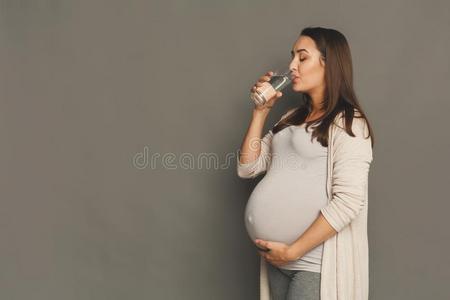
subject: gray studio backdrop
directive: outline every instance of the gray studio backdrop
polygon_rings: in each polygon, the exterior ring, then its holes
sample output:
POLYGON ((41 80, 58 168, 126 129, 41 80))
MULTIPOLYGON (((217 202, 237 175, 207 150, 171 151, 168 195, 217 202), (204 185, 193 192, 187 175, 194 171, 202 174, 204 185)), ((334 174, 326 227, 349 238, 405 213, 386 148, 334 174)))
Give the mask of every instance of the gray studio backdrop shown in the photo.
MULTIPOLYGON (((376 140, 369 189, 370 299, 449 299, 448 279, 450 275, 448 218, 449 150, 448 128, 449 96, 450 4, 445 1, 170 1, 79 1, 1 0, 0 8, 0 299, 10 300, 217 299, 258 299, 259 258, 244 228, 244 208, 251 190, 260 179, 246 180, 238 178, 235 171, 236 155, 250 120, 252 106, 247 94, 257 78, 267 71, 284 66, 289 60, 289 52, 301 29, 308 25, 330 27, 341 30, 348 38, 353 56, 356 91, 374 127, 376 140)), ((289 108, 298 104, 299 96, 287 93, 270 114, 265 131, 289 108)))

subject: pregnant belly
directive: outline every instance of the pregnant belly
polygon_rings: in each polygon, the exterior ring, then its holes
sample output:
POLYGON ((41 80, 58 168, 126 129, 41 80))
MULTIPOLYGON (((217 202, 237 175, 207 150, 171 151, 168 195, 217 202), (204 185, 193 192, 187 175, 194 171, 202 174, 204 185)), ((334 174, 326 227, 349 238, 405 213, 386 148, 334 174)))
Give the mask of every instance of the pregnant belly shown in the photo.
POLYGON ((253 241, 257 238, 289 244, 295 241, 311 224, 319 215, 320 209, 327 204, 327 199, 324 180, 317 177, 313 179, 303 179, 295 178, 286 181, 286 177, 276 176, 269 177, 266 175, 258 184, 251 194, 245 209, 245 226, 250 237, 253 241))

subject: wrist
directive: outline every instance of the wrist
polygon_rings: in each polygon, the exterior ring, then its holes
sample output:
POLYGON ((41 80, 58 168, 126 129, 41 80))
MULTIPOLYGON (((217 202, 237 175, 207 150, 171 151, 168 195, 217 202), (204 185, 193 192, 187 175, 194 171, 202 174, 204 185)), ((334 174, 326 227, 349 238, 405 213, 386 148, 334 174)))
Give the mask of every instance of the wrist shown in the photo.
POLYGON ((301 258, 303 255, 295 245, 295 244, 288 246, 287 253, 288 259, 291 261, 295 261, 301 258))
POLYGON ((270 108, 254 108, 252 112, 253 117, 261 118, 265 118, 269 115, 270 111, 270 108))

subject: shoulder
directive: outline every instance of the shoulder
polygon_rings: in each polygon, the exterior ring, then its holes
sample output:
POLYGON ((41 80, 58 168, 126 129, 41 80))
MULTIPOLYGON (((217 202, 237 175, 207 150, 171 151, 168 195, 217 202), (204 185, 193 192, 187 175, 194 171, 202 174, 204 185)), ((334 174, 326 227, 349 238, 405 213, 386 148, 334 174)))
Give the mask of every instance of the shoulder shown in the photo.
POLYGON ((373 157, 372 148, 372 140, 369 134, 368 124, 364 118, 353 118, 351 129, 354 136, 350 135, 346 130, 344 124, 345 120, 340 113, 335 122, 337 126, 334 126, 334 133, 332 137, 332 145, 336 159, 342 159, 346 160, 351 157, 356 157, 363 158, 367 161, 371 161, 373 157))
MULTIPOLYGON (((351 128, 352 131, 355 136, 362 137, 368 137, 369 131, 367 122, 360 112, 356 109, 355 108, 355 113, 352 121, 351 128)), ((342 134, 350 136, 346 130, 345 124, 345 120, 343 112, 339 112, 336 116, 336 117, 333 123, 334 123, 336 130, 337 134, 342 134)))

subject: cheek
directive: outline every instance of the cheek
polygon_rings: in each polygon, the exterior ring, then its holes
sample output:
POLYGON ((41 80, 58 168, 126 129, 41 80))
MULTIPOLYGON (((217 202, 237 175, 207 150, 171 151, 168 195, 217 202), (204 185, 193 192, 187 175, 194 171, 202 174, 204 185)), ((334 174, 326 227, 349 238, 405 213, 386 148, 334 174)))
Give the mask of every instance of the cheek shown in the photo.
POLYGON ((305 65, 304 67, 303 65, 300 74, 303 83, 310 83, 312 84, 317 83, 323 81, 324 77, 324 71, 322 67, 314 65, 314 66, 309 65, 305 65))
POLYGON ((308 76, 309 78, 313 73, 314 75, 314 67, 312 66, 308 63, 302 63, 299 67, 299 73, 301 78, 305 80, 308 80, 308 76))
POLYGON ((317 65, 313 64, 309 58, 306 62, 301 63, 299 67, 300 69, 300 73, 306 75, 306 76, 317 71, 317 65))

